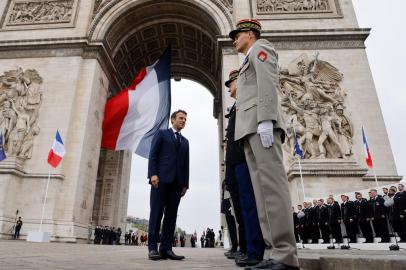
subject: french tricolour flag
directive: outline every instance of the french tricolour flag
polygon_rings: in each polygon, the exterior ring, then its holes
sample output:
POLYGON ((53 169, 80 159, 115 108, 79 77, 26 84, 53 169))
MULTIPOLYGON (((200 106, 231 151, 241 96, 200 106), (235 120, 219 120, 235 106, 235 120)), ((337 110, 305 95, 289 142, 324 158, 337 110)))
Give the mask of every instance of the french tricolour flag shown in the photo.
POLYGON ((48 162, 51 166, 55 168, 58 166, 66 152, 63 142, 59 133, 59 131, 57 131, 56 134, 55 139, 53 143, 52 147, 48 155, 48 162))
POLYGON ((171 105, 170 66, 170 62, 171 58, 170 47, 168 47, 160 58, 152 65, 145 68, 140 71, 129 87, 124 89, 114 97, 107 101, 105 108, 105 114, 103 123, 102 146, 104 148, 115 150, 130 150, 143 157, 148 158, 150 150, 152 139, 156 131, 159 129, 168 127, 170 109, 171 105))
POLYGON ((365 155, 366 162, 368 167, 371 168, 373 167, 372 156, 370 152, 370 151, 367 140, 366 135, 364 129, 364 127, 362 127, 362 131, 363 143, 364 147, 365 155))

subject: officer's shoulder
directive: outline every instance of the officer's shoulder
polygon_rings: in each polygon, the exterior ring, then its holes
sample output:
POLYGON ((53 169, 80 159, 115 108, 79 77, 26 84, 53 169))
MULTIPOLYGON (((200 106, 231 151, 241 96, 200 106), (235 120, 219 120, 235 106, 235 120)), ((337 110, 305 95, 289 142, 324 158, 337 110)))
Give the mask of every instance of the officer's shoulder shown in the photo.
POLYGON ((272 44, 268 40, 264 39, 260 39, 256 41, 254 45, 254 49, 256 47, 257 50, 263 50, 275 52, 275 50, 272 44))

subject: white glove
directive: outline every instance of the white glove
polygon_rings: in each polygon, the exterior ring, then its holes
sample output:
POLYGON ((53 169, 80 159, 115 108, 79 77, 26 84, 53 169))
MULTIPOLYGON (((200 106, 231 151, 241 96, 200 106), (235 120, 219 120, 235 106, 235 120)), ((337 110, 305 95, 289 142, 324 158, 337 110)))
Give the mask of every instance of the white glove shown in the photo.
POLYGON ((269 148, 273 145, 274 141, 273 130, 273 122, 270 120, 266 120, 268 121, 263 121, 258 125, 257 132, 260 136, 260 137, 263 147, 268 148, 269 148))

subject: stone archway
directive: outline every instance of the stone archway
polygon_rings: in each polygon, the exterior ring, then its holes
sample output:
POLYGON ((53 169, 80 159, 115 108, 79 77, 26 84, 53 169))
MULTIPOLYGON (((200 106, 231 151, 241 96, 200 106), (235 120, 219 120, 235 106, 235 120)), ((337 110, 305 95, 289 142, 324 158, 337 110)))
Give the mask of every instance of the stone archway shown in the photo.
MULTIPOLYGON (((127 85, 140 69, 154 62, 168 45, 172 45, 172 77, 189 79, 198 82, 209 90, 213 97, 213 116, 219 120, 219 140, 223 137, 222 97, 223 91, 223 54, 218 39, 228 33, 232 26, 229 14, 220 9, 218 1, 188 1, 126 1, 121 5, 114 5, 114 1, 100 8, 89 31, 89 39, 93 42, 103 44, 111 59, 114 70, 109 79, 109 89, 113 95, 121 88, 127 85)), ((128 194, 126 188, 129 184, 129 166, 131 158, 128 153, 101 150, 92 218, 96 225, 124 226, 127 208, 128 194)))

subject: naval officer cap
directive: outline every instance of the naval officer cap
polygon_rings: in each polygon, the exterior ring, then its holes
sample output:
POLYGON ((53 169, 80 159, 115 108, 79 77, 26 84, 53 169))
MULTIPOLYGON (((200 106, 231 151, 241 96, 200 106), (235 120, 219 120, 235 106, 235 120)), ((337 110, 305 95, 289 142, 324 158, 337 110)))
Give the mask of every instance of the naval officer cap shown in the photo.
POLYGON ((237 70, 232 70, 229 74, 229 79, 225 82, 225 86, 228 87, 230 86, 231 82, 237 79, 239 74, 239 71, 237 70))
POLYGON ((259 21, 254 19, 245 19, 239 21, 236 26, 236 29, 232 30, 229 34, 229 37, 233 40, 235 40, 236 35, 240 32, 253 31, 259 33, 261 32, 261 25, 259 21))

